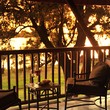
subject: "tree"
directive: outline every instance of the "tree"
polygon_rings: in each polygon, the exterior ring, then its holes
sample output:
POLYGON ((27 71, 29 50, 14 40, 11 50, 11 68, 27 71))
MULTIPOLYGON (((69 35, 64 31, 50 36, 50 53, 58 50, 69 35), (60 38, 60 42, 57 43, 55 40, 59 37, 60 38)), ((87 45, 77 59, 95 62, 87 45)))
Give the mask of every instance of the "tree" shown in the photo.
MULTIPOLYGON (((47 48, 63 47, 67 47, 69 44, 76 43, 75 47, 76 46, 83 46, 86 38, 86 33, 83 37, 82 34, 85 31, 81 28, 80 27, 80 23, 84 24, 84 26, 88 26, 88 29, 87 27, 90 36, 88 36, 93 44, 94 46, 94 41, 97 43, 94 37, 94 35, 96 32, 95 26, 100 24, 103 28, 102 29, 103 31, 106 27, 109 32, 109 27, 108 29, 109 23, 109 6, 99 7, 101 6, 77 6, 77 11, 75 6, 74 8, 73 6, 73 11, 75 15, 75 16, 71 16, 71 10, 68 6, 67 4, 63 4, 40 2, 36 2, 24 0, 1 0, 0 7, 0 19, 1 17, 0 26, 0 35, 2 39, 5 38, 10 38, 15 36, 16 35, 25 28, 30 27, 34 29, 38 34, 38 35, 40 35, 35 37, 40 37, 40 41, 44 43, 47 48), (88 18, 91 16, 94 17, 92 16, 96 15, 96 22, 95 20, 92 24, 88 22, 88 18), (106 18, 105 22, 103 19, 104 17, 105 16, 100 13, 97 14, 97 11, 98 13, 102 7, 102 9, 104 14, 106 14, 106 18), (80 16, 75 13, 81 11, 84 19, 79 18, 79 17, 80 16), (64 28, 65 26, 68 30, 68 33, 64 33, 64 28), (22 27, 19 32, 15 32, 18 27, 22 27), (65 36, 65 34, 68 34, 68 40, 65 36), (81 38, 83 42, 79 42, 81 38), (86 21, 84 22, 80 21, 82 20, 86 21), (78 19, 80 22, 77 22, 77 20, 78 19), (77 35, 77 41, 76 39, 75 35, 76 37, 77 35), (76 19, 77 18, 76 20, 75 17, 76 15, 76 19), (91 10, 91 14, 90 12, 91 10), (94 28, 94 32, 93 30, 94 28)), ((61 57, 62 59, 62 63, 61 65, 63 69, 63 57, 61 57)), ((69 63, 69 58, 68 61, 69 63)))
MULTIPOLYGON (((35 29, 39 35, 41 39, 41 43, 42 41, 46 46, 47 48, 51 47, 55 47, 59 46, 64 47, 68 45, 67 40, 65 40, 63 27, 66 26, 66 28, 68 28, 70 36, 69 36, 71 40, 70 39, 71 43, 73 39, 72 34, 74 37, 75 29, 79 29, 79 24, 75 21, 77 20, 68 14, 70 14, 70 10, 67 5, 61 4, 36 2, 31 2, 23 0, 1 0, 0 8, 1 10, 0 14, 1 19, 0 23, 1 29, 0 27, 1 34, 0 32, 1 38, 9 38, 13 37, 19 33, 15 31, 19 26, 23 26, 22 27, 20 31, 24 29, 24 28, 31 27, 35 29), (47 38, 51 37, 51 41, 47 38)), ((89 30, 91 30, 95 29, 95 26, 101 24, 99 25, 103 25, 102 27, 104 31, 108 28, 109 30, 109 6, 103 6, 105 7, 97 6, 77 6, 77 10, 74 9, 74 13, 76 11, 80 11, 82 13, 81 15, 84 19, 86 26, 90 25, 89 28, 89 30), (93 16, 96 15, 96 19, 92 24, 88 22, 88 18, 93 15, 93 16), (104 20, 104 15, 106 18, 105 22, 104 20), (102 12, 103 12, 103 14, 99 13, 102 12)), ((78 31, 78 38, 82 38, 79 34, 82 33, 80 28, 80 31, 78 31)), ((94 35, 95 31, 93 32, 91 31, 92 35, 94 35)), ((78 44, 75 45, 79 45, 79 42, 78 44)), ((83 20, 80 18, 81 20, 79 21, 83 20)))

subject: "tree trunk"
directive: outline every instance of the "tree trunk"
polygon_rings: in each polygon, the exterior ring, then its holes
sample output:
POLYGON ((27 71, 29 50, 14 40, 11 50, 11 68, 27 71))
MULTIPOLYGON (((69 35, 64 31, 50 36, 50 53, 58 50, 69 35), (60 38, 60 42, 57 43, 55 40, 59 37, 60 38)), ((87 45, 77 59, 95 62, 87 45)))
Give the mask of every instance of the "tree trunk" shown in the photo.
MULTIPOLYGON (((93 46, 98 46, 98 44, 96 40, 94 39, 93 35, 87 27, 84 21, 82 16, 81 16, 79 11, 77 7, 75 5, 73 1, 74 0, 66 0, 66 1, 75 15, 75 16, 79 23, 81 28, 82 29, 84 34, 86 35, 84 36, 87 36, 93 46)), ((82 37, 84 37, 83 35, 82 37)))
POLYGON ((78 32, 77 40, 75 46, 75 47, 80 46, 78 47, 84 46, 86 38, 85 34, 83 34, 83 30, 80 28, 79 23, 76 24, 78 32), (83 36, 83 37, 82 38, 82 36, 83 36))

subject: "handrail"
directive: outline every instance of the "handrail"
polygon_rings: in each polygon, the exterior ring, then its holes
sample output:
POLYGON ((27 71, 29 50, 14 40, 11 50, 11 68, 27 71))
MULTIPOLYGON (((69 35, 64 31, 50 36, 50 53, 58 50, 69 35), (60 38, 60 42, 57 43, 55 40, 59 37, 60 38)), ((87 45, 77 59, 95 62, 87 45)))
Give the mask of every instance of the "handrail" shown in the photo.
MULTIPOLYGON (((74 77, 73 73, 75 72, 80 75, 85 72, 86 73, 88 73, 86 76, 87 78, 89 75, 89 73, 95 64, 96 62, 100 61, 100 50, 103 54, 103 55, 101 60, 105 61, 104 60, 108 55, 110 55, 110 46, 103 46, 99 47, 84 47, 64 48, 55 48, 41 49, 21 50, 14 50, 0 51, 0 88, 3 89, 10 89, 14 86, 16 86, 16 90, 18 93, 19 98, 23 99, 22 100, 22 102, 27 102, 27 89, 25 85, 27 84, 27 83, 40 81, 44 79, 49 79, 52 81, 61 85, 60 91, 60 95, 64 95, 65 94, 65 90, 66 82, 67 77, 74 77), (30 73, 34 72, 34 71, 39 68, 43 68, 42 69, 41 75, 35 78, 31 78, 30 75, 30 73)), ((31 100, 35 100, 33 96, 31 100)))

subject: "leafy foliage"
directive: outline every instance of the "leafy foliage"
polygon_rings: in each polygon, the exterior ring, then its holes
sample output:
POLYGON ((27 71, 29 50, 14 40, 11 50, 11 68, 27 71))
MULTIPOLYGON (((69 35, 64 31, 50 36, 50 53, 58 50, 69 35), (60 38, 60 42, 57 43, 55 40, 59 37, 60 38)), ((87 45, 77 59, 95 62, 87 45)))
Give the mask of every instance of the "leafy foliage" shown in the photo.
MULTIPOLYGON (((52 47, 63 47, 71 45, 69 44, 74 44, 81 38, 82 34, 77 34, 80 33, 78 29, 79 27, 75 24, 77 24, 77 21, 70 8, 66 4, 62 4, 42 2, 38 2, 23 0, 1 0, 0 7, 0 35, 1 39, 8 39, 12 38, 16 36, 16 37, 20 36, 18 35, 21 31, 23 36, 34 37, 38 38, 39 39, 37 43, 43 42, 47 48, 52 47), (32 33, 28 33, 26 31, 23 35, 25 28, 29 27, 32 31, 32 33), (19 31, 15 31, 19 28, 17 27, 21 27, 19 31)), ((110 6, 77 6, 78 8, 82 13, 83 18, 86 24, 93 34, 93 35, 98 34, 102 35, 103 37, 103 33, 110 35, 109 26, 110 20, 109 15, 110 17, 110 10, 109 12, 110 6), (96 26, 99 25, 100 25, 101 31, 99 32, 97 31, 96 26)), ((30 40, 28 43, 30 42, 31 44, 30 40)))

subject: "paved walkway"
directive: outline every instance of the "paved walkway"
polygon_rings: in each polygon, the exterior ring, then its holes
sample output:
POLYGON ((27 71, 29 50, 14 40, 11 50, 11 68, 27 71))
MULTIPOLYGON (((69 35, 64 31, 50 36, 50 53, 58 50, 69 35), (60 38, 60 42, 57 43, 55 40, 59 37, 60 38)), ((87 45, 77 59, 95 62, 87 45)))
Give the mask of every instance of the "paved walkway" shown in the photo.
MULTIPOLYGON (((95 105, 88 105, 84 106, 80 106, 66 109, 69 110, 105 110, 101 108, 100 108, 95 105)), ((64 99, 60 99, 60 104, 59 102, 60 109, 58 110, 64 110, 65 102, 64 104, 64 99)), ((77 100, 69 102, 68 101, 68 105, 72 105, 79 104, 79 103, 83 104, 86 102, 76 101, 77 100)), ((36 105, 34 102, 32 105, 31 103, 31 107, 30 110, 36 110, 36 105)), ((107 106, 108 110, 110 110, 110 94, 108 97, 107 104, 108 102, 108 108, 107 106)), ((14 107, 7 109, 9 110, 19 110, 18 107, 16 107, 12 108, 14 107)), ((27 106, 28 107, 27 105, 24 105, 22 106, 23 110, 28 110, 27 106)), ((56 107, 56 104, 50 104, 50 107, 56 107)), ((93 100, 97 98, 98 97, 93 97, 95 98, 90 98, 90 100, 93 100)), ((104 106, 103 103, 104 105, 103 101, 104 103, 104 99, 102 99, 102 106, 104 106)), ((96 101, 96 104, 99 105, 99 101, 96 101)), ((48 109, 51 110, 56 110, 54 109, 48 109)), ((47 109, 43 109, 41 110, 45 110, 47 109)))

